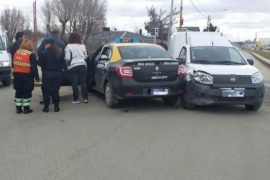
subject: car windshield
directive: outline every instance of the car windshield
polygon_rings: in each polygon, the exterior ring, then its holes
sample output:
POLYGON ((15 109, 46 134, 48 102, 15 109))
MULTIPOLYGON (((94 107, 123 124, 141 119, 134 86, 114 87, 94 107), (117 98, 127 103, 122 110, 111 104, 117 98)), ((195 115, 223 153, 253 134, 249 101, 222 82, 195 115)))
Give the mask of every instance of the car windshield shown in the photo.
POLYGON ((0 50, 5 50, 4 44, 0 36, 0 50))
POLYGON ((245 60, 236 48, 232 47, 209 46, 208 46, 199 47, 191 47, 191 63, 200 64, 209 64, 236 65, 246 65, 247 63, 245 60))
POLYGON ((137 45, 139 46, 120 46, 119 49, 120 54, 123 60, 124 59, 133 59, 150 58, 172 58, 169 54, 164 48, 157 46, 141 45, 137 45))

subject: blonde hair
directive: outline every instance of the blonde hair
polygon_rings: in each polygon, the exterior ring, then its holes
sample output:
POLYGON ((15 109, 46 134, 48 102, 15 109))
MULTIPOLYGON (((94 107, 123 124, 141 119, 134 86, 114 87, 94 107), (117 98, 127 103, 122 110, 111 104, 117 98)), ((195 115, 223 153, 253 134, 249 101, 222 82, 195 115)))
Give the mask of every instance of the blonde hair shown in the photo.
POLYGON ((22 43, 21 41, 20 49, 25 49, 29 51, 33 51, 33 41, 27 38, 23 39, 22 43))

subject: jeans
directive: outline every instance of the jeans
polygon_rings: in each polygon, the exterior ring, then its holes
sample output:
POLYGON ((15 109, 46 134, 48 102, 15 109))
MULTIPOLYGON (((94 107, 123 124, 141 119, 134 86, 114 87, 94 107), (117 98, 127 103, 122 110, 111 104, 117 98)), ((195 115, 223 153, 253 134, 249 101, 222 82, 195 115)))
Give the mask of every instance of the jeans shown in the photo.
POLYGON ((81 87, 81 88, 83 99, 88 99, 87 85, 86 84, 87 69, 85 65, 79 65, 74 67, 69 70, 71 81, 73 92, 73 100, 79 100, 79 91, 78 86, 80 83, 81 87))

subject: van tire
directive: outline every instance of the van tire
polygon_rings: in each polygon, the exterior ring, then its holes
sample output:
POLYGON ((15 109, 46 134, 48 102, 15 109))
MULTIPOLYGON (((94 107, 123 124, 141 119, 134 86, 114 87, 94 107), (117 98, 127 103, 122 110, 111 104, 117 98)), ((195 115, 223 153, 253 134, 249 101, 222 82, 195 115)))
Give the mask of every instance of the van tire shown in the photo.
POLYGON ((254 105, 245 105, 246 109, 250 111, 255 111, 259 110, 262 104, 262 102, 259 103, 254 105))
POLYGON ((170 105, 175 105, 178 100, 178 96, 171 96, 167 97, 162 97, 162 100, 165 104, 170 105))
POLYGON ((11 80, 9 79, 4 80, 2 82, 3 86, 10 86, 11 82, 11 80))
POLYGON ((105 86, 104 94, 105 96, 105 100, 107 107, 111 108, 115 108, 119 106, 119 100, 115 95, 111 86, 110 82, 107 82, 105 86))
POLYGON ((195 106, 194 104, 188 101, 186 97, 186 95, 185 91, 183 95, 182 93, 181 99, 182 107, 187 110, 193 110, 195 106))

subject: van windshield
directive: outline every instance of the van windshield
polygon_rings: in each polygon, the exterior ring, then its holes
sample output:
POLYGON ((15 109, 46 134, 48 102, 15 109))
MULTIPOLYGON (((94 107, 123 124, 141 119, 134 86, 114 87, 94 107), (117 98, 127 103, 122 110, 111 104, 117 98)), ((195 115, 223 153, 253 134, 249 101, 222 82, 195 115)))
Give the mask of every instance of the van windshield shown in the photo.
POLYGON ((0 50, 5 50, 4 44, 1 37, 0 38, 0 50))
POLYGON ((229 47, 211 46, 202 46, 198 47, 191 47, 191 63, 198 64, 213 64, 222 65, 246 65, 247 63, 245 60, 235 47, 229 47))

